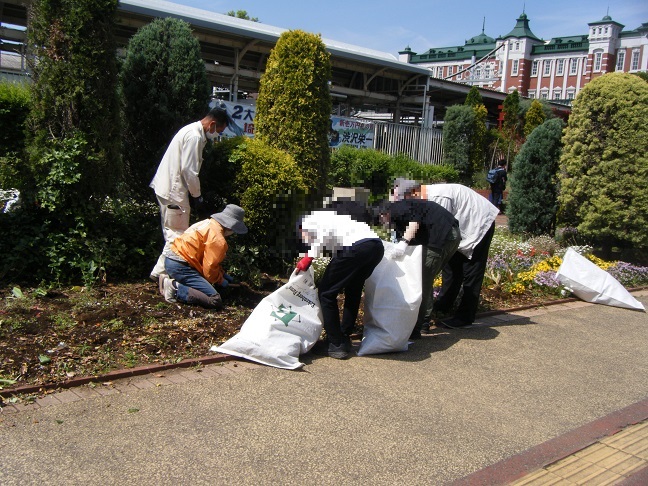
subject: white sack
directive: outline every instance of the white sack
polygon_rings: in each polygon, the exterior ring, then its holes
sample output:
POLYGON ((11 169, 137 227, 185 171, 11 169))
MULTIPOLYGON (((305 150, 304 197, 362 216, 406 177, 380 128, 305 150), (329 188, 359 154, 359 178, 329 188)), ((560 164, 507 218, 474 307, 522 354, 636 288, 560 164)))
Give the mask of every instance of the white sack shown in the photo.
POLYGON ((645 310, 643 305, 638 301, 611 275, 594 264, 571 248, 568 248, 563 258, 563 262, 557 272, 557 279, 572 293, 584 301, 637 310, 645 310))
POLYGON ((307 271, 299 274, 293 273, 286 284, 262 300, 253 311, 241 328, 240 332, 218 347, 212 347, 210 350, 244 358, 270 366, 287 369, 295 369, 304 365, 297 358, 311 349, 320 336, 322 329, 322 319, 318 296, 314 283, 314 274, 312 267, 307 271))
POLYGON ((410 335, 415 326, 422 297, 422 246, 409 246, 404 256, 393 261, 387 257, 395 245, 384 241, 385 255, 365 284, 364 311, 364 335, 357 355, 364 355, 407 350, 410 335))

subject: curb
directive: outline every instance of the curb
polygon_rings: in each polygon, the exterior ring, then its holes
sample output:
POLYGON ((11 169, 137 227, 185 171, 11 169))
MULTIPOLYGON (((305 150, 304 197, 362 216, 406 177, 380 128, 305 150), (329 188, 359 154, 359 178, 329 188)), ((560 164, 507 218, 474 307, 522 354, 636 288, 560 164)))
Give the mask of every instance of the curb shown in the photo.
MULTIPOLYGON (((645 421, 648 417, 648 397, 638 402, 630 405, 531 448, 491 465, 450 483, 451 486, 492 486, 505 485, 520 479, 529 474, 565 458, 596 443, 600 439, 614 435, 629 426, 645 421)), ((646 474, 648 471, 642 470, 636 474, 646 474)))
MULTIPOLYGON (((112 371, 102 375, 88 376, 75 378, 59 383, 49 383, 37 385, 27 385, 9 388, 0 390, 0 397, 8 398, 16 394, 29 394, 58 389, 67 389, 84 385, 93 382, 102 382, 154 373, 171 369, 182 368, 232 361, 242 361, 242 358, 224 354, 185 359, 179 362, 156 365, 149 365, 128 369, 112 371)), ((486 317, 521 311, 536 308, 546 307, 580 301, 581 299, 572 297, 563 299, 554 300, 538 304, 531 304, 513 308, 492 310, 480 313, 475 317, 486 317)), ((648 286, 628 289, 629 293, 648 289, 648 286)))

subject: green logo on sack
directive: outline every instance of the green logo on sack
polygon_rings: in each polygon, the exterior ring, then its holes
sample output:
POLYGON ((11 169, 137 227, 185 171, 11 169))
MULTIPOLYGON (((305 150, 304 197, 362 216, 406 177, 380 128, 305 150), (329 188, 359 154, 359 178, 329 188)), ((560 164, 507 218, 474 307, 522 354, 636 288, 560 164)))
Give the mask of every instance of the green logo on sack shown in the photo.
POLYGON ((298 316, 298 314, 290 309, 290 307, 286 307, 281 303, 276 310, 271 312, 270 316, 282 321, 287 328, 288 325, 294 318, 298 316))

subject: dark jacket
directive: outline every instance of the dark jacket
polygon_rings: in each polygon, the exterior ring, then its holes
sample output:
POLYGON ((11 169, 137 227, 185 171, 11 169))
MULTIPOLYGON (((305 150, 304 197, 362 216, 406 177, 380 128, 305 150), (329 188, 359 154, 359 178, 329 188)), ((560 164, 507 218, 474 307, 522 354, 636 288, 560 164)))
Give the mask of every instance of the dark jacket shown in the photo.
POLYGON ((402 238, 404 232, 410 222, 414 221, 419 223, 419 228, 414 239, 409 242, 413 245, 425 245, 436 250, 441 250, 449 237, 453 226, 458 227, 458 222, 450 212, 435 202, 415 199, 407 199, 390 204, 390 223, 396 232, 398 238, 402 238))

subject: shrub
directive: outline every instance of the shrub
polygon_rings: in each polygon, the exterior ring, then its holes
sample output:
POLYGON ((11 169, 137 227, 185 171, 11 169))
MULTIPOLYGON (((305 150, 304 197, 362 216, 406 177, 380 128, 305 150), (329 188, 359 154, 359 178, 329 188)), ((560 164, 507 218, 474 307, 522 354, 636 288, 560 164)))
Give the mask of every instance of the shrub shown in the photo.
POLYGON ((166 18, 156 20, 138 30, 128 43, 126 55, 120 72, 122 91, 124 122, 124 155, 129 184, 137 193, 147 195, 150 191, 148 186, 168 144, 176 132, 183 126, 204 116, 208 110, 210 90, 198 40, 194 37, 188 23, 179 19, 166 18))
POLYGON ((645 250, 648 246, 648 192, 645 188, 648 180, 648 126, 645 122, 648 118, 648 84, 637 76, 620 73, 610 73, 595 79, 586 85, 575 100, 563 140, 565 148, 560 161, 560 219, 565 225, 575 226, 582 235, 595 240, 603 246, 605 256, 609 257, 612 247, 625 246, 645 250))
POLYGON ((513 173, 510 183, 510 191, 507 201, 508 224, 512 232, 530 233, 534 235, 545 234, 554 234, 557 208, 557 183, 556 176, 562 146, 561 142, 563 122, 558 117, 546 122, 532 132, 513 163, 513 173))
POLYGON ((240 204, 239 198, 235 184, 236 177, 241 168, 238 159, 231 159, 231 155, 246 140, 243 136, 225 139, 215 144, 208 143, 204 151, 203 162, 200 175, 202 195, 204 199, 206 208, 213 209, 224 207, 227 203, 240 204))
POLYGON ((255 121, 255 137, 271 146, 289 153, 299 165, 304 176, 304 181, 313 197, 324 194, 330 158, 328 131, 330 123, 331 103, 328 82, 331 78, 330 56, 320 36, 297 30, 283 33, 270 53, 266 69, 260 81, 259 93, 255 121))
POLYGON ((290 155, 278 149, 271 147, 256 138, 241 144, 234 152, 231 158, 233 163, 241 167, 236 179, 237 196, 246 212, 245 221, 250 233, 240 240, 252 246, 259 246, 267 249, 268 262, 272 264, 283 258, 287 258, 293 253, 296 246, 295 236, 295 225, 300 213, 304 211, 303 198, 307 189, 301 170, 290 155))
POLYGON ((443 143, 444 163, 454 167, 458 172, 462 182, 469 185, 472 179, 473 169, 471 159, 471 154, 474 130, 475 126, 475 113, 472 107, 463 105, 455 105, 448 108, 444 119, 443 132, 443 143))
POLYGON ((30 94, 28 86, 25 84, 2 81, 0 84, 0 153, 4 154, 17 153, 21 152, 24 148, 25 135, 24 134, 26 119, 29 113, 30 105, 30 94))

